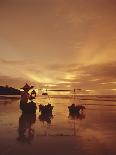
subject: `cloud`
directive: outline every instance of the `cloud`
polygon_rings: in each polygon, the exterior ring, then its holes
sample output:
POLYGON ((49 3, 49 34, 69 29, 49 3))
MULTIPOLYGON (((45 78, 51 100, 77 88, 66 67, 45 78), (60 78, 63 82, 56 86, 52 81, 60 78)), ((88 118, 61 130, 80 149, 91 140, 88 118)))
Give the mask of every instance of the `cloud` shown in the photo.
POLYGON ((96 78, 107 79, 115 79, 116 77, 116 71, 115 73, 116 66, 116 62, 108 62, 110 63, 106 63, 93 65, 84 66, 80 67, 80 70, 83 70, 85 74, 90 74, 90 76, 92 76, 96 78))
POLYGON ((46 84, 46 83, 58 85, 55 87, 81 87, 89 90, 93 89, 98 90, 103 89, 116 89, 112 87, 114 83, 108 83, 110 82, 115 82, 116 75, 115 72, 115 60, 116 38, 116 33, 115 29, 116 25, 115 17, 116 13, 116 1, 114 0, 66 0, 22 0, 2 0, 0 3, 0 28, 1 26, 0 33, 1 34, 0 41, 0 54, 1 76, 6 76, 19 79, 23 77, 24 81, 28 80, 34 82, 37 84, 41 81, 46 84), (100 84, 102 83, 106 83, 108 84, 100 84))
POLYGON ((0 64, 3 65, 24 65, 25 63, 25 61, 16 60, 12 60, 0 59, 0 64))
POLYGON ((66 88, 69 84, 70 86, 70 88, 75 88, 75 87, 84 89, 85 90, 93 90, 97 93, 105 93, 103 92, 111 93, 113 88, 113 90, 114 90, 116 86, 115 84, 116 82, 116 73, 115 75, 116 62, 110 62, 108 63, 96 64, 92 65, 68 64, 66 65, 65 63, 64 65, 60 64, 56 64, 52 66, 47 67, 52 70, 53 74, 55 72, 53 71, 60 73, 58 72, 62 72, 63 74, 68 76, 70 78, 66 78, 66 76, 61 77, 63 76, 57 78, 58 81, 59 79, 59 83, 57 86, 65 87, 66 88), (106 82, 105 83, 105 84, 102 83, 106 82))

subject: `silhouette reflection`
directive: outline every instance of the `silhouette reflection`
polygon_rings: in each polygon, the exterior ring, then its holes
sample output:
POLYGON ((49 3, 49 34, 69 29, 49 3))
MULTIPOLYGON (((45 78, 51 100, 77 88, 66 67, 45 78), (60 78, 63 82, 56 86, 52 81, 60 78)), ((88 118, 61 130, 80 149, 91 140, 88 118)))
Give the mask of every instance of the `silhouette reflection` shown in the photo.
POLYGON ((24 143, 29 143, 33 140, 34 136, 34 126, 33 125, 35 124, 36 120, 36 114, 22 114, 19 119, 19 126, 18 130, 19 136, 17 139, 19 142, 24 143))
POLYGON ((39 120, 44 123, 46 122, 48 125, 51 125, 51 120, 53 119, 53 115, 48 113, 49 114, 43 114, 39 115, 39 120))
POLYGON ((81 120, 85 119, 86 116, 85 111, 80 112, 82 113, 73 114, 69 113, 69 118, 72 120, 81 120))
POLYGON ((85 111, 80 112, 82 113, 73 114, 69 113, 69 119, 72 120, 73 120, 73 136, 77 136, 77 126, 75 125, 77 125, 76 121, 77 123, 77 120, 81 120, 85 119, 86 115, 85 116, 85 111))

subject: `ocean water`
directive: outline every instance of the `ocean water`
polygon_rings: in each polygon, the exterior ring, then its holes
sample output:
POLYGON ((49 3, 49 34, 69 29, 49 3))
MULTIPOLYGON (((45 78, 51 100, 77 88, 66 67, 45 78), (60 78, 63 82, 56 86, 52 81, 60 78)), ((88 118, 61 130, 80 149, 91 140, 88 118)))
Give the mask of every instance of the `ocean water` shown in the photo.
POLYGON ((116 96, 87 96, 83 96, 79 96, 74 99, 70 96, 50 96, 49 98, 45 96, 39 96, 35 101, 38 105, 43 103, 44 104, 51 103, 54 107, 53 111, 53 115, 49 118, 42 118, 40 114, 38 108, 36 114, 37 115, 26 116, 22 114, 19 108, 19 104, 20 98, 19 96, 1 96, 0 99, 0 155, 10 155, 8 154, 17 155, 25 154, 34 155, 39 154, 44 155, 48 154, 53 155, 63 155, 65 154, 70 155, 74 155, 78 154, 79 155, 83 154, 90 155, 116 155, 116 146, 115 148, 116 140, 116 96), (86 108, 82 114, 76 118, 69 117, 68 106, 72 104, 72 103, 85 105, 86 108))

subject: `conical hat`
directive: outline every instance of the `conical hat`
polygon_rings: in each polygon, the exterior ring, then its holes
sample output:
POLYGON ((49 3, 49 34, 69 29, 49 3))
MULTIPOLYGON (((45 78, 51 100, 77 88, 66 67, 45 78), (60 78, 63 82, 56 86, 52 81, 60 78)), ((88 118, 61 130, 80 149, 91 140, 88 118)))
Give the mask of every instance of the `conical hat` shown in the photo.
POLYGON ((30 86, 26 83, 24 87, 20 88, 24 90, 26 90, 24 89, 29 90, 31 89, 35 86, 30 86))

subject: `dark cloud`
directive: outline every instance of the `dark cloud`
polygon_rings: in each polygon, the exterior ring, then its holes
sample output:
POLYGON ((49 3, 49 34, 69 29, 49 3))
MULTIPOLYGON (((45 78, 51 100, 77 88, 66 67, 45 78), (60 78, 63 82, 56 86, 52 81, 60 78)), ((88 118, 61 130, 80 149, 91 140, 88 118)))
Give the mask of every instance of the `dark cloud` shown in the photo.
POLYGON ((105 91, 109 89, 109 93, 111 90, 111 89, 115 88, 116 84, 116 62, 111 62, 109 63, 98 64, 90 65, 77 65, 75 64, 55 65, 49 67, 54 71, 55 70, 63 72, 66 74, 71 74, 69 75, 75 74, 74 79, 58 78, 58 79, 63 82, 60 85, 60 86, 67 87, 69 84, 71 88, 75 88, 75 87, 84 89, 85 91, 86 89, 98 91, 103 93, 105 91))
POLYGON ((116 77, 116 62, 108 62, 110 63, 95 64, 91 65, 75 64, 66 64, 68 65, 64 64, 66 65, 60 64, 61 65, 57 64, 53 65, 49 67, 49 69, 54 70, 60 71, 60 70, 67 73, 73 73, 77 74, 81 72, 82 70, 82 76, 85 76, 83 75, 90 77, 90 76, 92 77, 99 78, 103 79, 101 78, 106 78, 107 80, 107 78, 111 79, 109 78, 113 79, 111 78, 115 79, 116 77))
POLYGON ((116 62, 109 62, 111 63, 106 63, 93 65, 85 66, 80 67, 80 70, 83 70, 85 74, 86 76, 86 74, 90 74, 90 76, 92 76, 96 78, 108 79, 106 78, 111 79, 115 79, 116 77, 116 62))

